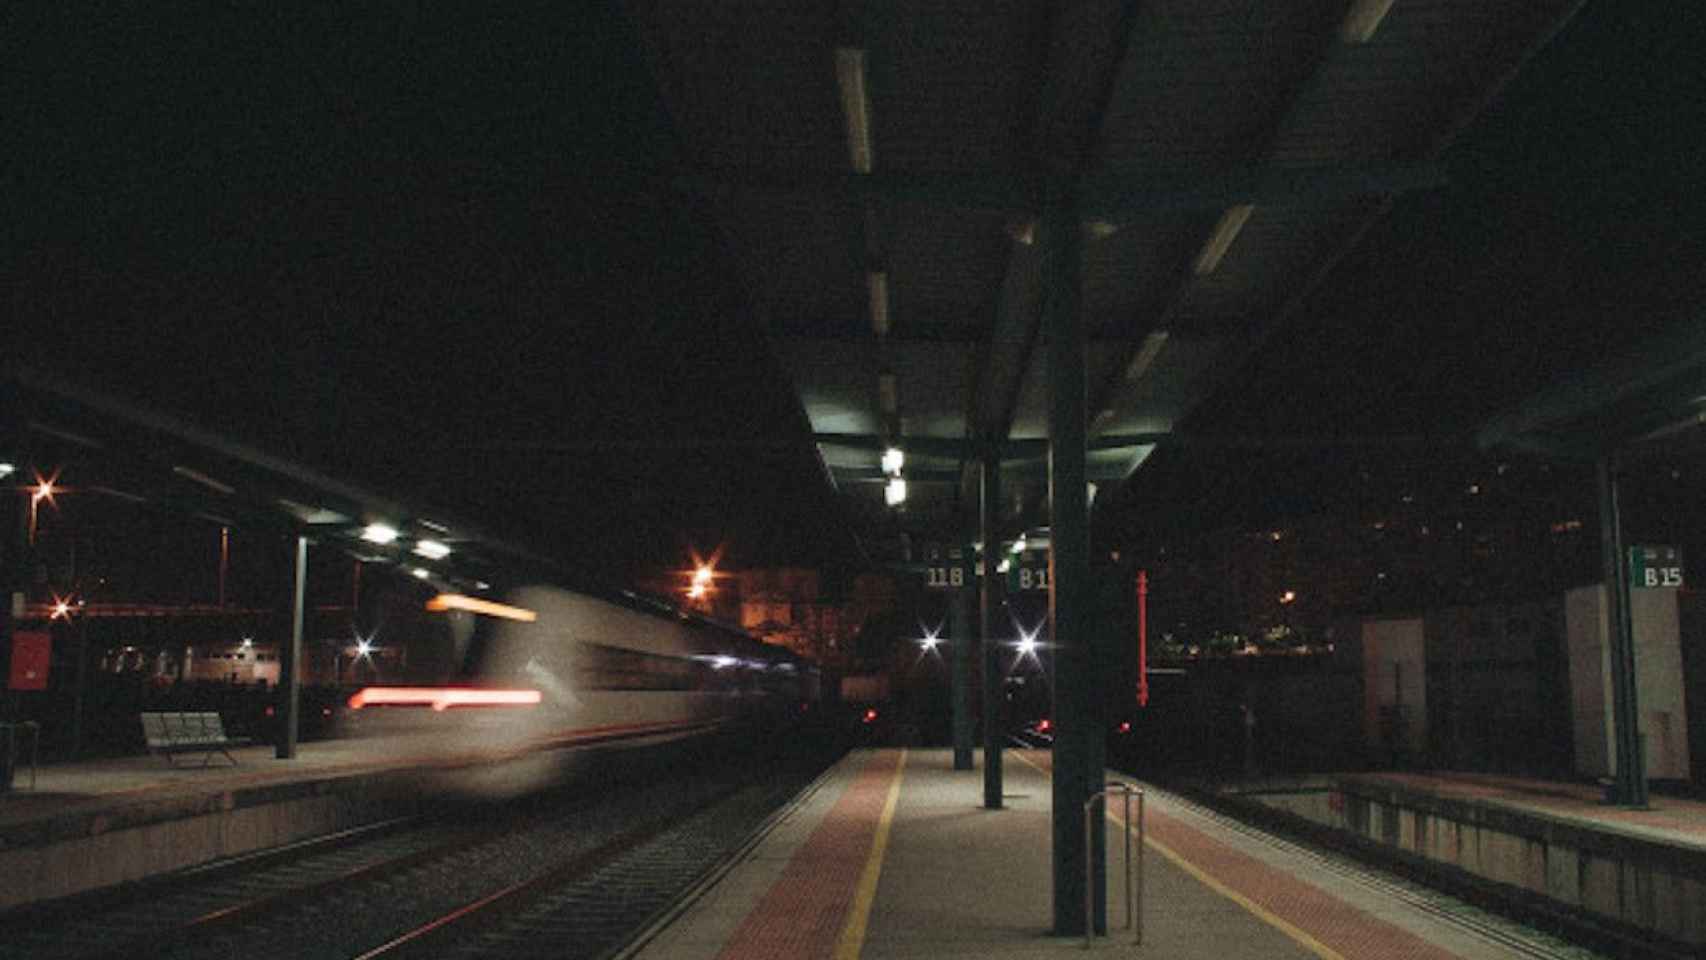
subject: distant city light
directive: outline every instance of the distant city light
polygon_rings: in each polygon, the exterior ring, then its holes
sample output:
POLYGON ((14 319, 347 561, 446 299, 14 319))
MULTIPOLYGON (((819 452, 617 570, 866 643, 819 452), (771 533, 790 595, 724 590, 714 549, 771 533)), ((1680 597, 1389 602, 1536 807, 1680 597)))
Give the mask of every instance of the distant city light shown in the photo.
POLYGON ((452 552, 450 547, 441 542, 433 540, 419 540, 414 548, 413 552, 417 555, 433 560, 441 559, 447 556, 452 552))
POLYGON ((370 655, 373 648, 371 642, 366 639, 359 639, 357 645, 357 656, 366 657, 370 655))
POLYGON ((1290 604, 1296 600, 1296 595, 1294 591, 1290 590, 1287 590, 1279 596, 1279 602, 1282 604, 1290 604))
POLYGON ((253 639, 246 636, 242 638, 241 645, 242 649, 248 649, 253 647, 253 639))
POLYGON ((881 466, 884 473, 892 477, 898 477, 902 470, 905 458, 902 450, 897 447, 890 447, 883 454, 881 460, 881 466))
POLYGON ((395 528, 382 523, 373 523, 366 526, 361 533, 361 539, 377 544, 388 544, 394 542, 399 537, 399 531, 395 528))
POLYGON ((997 572, 1004 574, 1008 572, 1011 568, 1011 558, 1003 558, 999 563, 997 567, 997 572))
POLYGON ((63 599, 57 599, 54 605, 51 618, 56 619, 65 618, 69 619, 70 605, 68 601, 63 599))
POLYGON ((1018 555, 1024 553, 1028 545, 1025 537, 1022 533, 1012 544, 1010 548, 1012 554, 1018 555))
POLYGON ((1015 645, 1021 656, 1034 656, 1039 645, 1038 638, 1043 628, 1041 624, 1034 628, 1027 629, 1022 626, 1019 627, 1020 638, 1015 645))

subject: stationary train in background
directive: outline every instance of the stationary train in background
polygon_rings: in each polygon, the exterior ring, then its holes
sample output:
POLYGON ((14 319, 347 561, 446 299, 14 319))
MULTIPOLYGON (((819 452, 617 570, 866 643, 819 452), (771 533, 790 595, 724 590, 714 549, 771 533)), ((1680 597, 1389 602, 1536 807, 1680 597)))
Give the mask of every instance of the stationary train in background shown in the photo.
POLYGON ((603 597, 551 587, 531 586, 513 590, 501 602, 460 594, 429 594, 421 614, 421 592, 406 588, 380 606, 379 620, 411 648, 408 665, 348 696, 340 725, 342 734, 429 732, 434 744, 445 748, 538 747, 650 744, 742 726, 776 727, 794 722, 816 709, 822 692, 817 667, 786 649, 758 642, 743 631, 627 591, 603 597))

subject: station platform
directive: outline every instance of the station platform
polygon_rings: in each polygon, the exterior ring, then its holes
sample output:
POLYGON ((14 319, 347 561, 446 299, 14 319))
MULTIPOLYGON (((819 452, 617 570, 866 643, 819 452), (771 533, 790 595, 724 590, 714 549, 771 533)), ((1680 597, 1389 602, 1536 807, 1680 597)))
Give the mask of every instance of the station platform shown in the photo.
POLYGON ((304 742, 290 759, 278 759, 273 745, 231 748, 231 761, 221 754, 178 754, 175 766, 162 756, 143 755, 62 763, 15 771, 12 789, 0 797, 0 910, 88 891, 396 817, 429 812, 448 797, 502 797, 523 793, 554 780, 579 759, 569 739, 536 739, 495 748, 489 744, 447 742, 442 735, 418 734, 304 742))
MULTIPOLYGON (((982 770, 954 771, 950 750, 865 749, 848 754, 742 858, 691 896, 624 956, 633 960, 808 958, 891 960, 961 956, 1017 958, 1083 955, 1083 938, 1052 936, 1050 755, 1046 751, 1010 750, 1004 768, 1005 808, 982 809, 982 770)), ((1187 958, 1494 958, 1531 956, 1492 936, 1451 921, 1351 872, 1328 870, 1307 850, 1265 839, 1153 788, 1147 799, 1141 947, 1124 924, 1119 874, 1123 836, 1116 802, 1109 830, 1109 936, 1095 939, 1090 952, 1187 958)))

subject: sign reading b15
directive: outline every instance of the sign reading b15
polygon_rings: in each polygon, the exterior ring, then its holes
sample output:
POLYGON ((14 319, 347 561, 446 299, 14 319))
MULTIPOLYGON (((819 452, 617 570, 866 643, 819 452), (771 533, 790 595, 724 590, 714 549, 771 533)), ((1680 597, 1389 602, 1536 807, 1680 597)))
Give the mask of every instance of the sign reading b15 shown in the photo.
POLYGON ((1681 588, 1684 584, 1682 556, 1679 549, 1673 546, 1633 546, 1629 550, 1630 587, 1635 588, 1681 588))

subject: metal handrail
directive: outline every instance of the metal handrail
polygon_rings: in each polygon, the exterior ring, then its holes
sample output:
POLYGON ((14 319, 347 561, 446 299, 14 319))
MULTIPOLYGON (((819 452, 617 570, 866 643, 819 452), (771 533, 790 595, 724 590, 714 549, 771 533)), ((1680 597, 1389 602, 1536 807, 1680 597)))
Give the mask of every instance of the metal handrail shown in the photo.
POLYGON ((1143 902, 1144 792, 1140 787, 1125 782, 1107 782, 1101 791, 1091 795, 1084 803, 1085 825, 1086 880, 1085 902, 1086 918, 1084 947, 1089 949, 1094 935, 1094 897, 1095 893, 1093 844, 1094 832, 1093 808, 1100 799, 1105 804, 1107 795, 1115 793, 1122 794, 1124 807, 1124 872, 1126 911, 1126 928, 1134 930, 1133 945, 1141 945, 1143 936, 1142 906, 1143 902), (1131 799, 1134 795, 1138 798, 1136 883, 1133 885, 1131 799))

